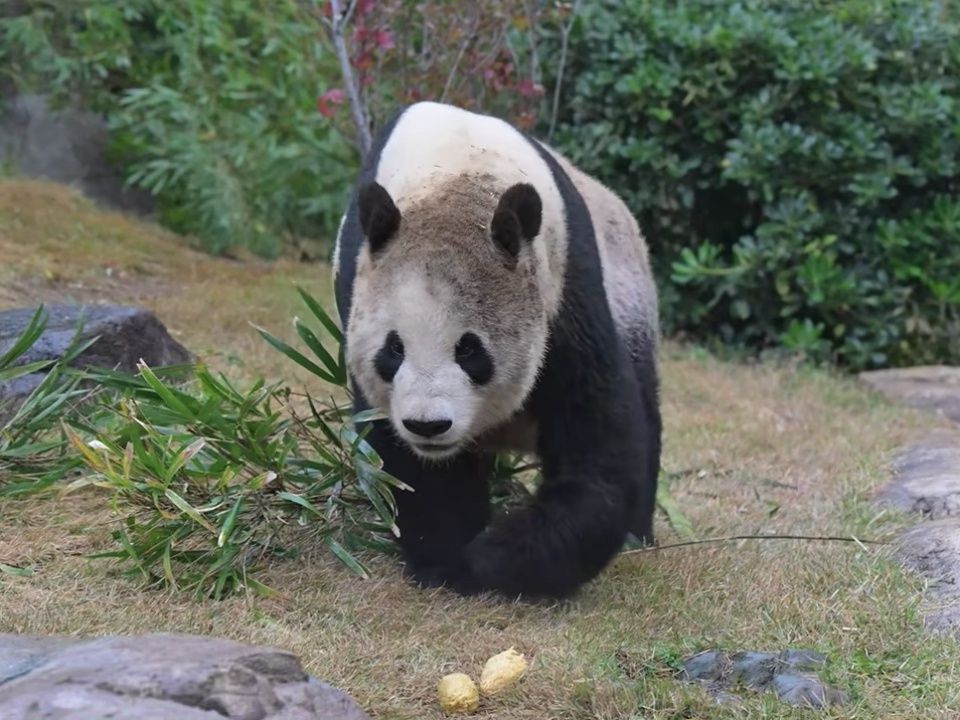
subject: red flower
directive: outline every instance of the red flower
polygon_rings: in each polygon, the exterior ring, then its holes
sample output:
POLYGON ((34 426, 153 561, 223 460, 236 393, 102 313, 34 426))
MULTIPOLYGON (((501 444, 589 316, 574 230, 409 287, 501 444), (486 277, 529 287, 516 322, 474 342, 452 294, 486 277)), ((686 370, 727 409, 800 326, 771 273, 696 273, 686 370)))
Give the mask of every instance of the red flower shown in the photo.
POLYGON ((330 118, 336 113, 336 106, 342 105, 346 98, 345 92, 341 89, 335 88, 327 91, 317 98, 317 111, 325 118, 330 118))
POLYGON ((382 50, 388 50, 394 47, 394 41, 392 35, 389 30, 377 30, 374 36, 374 41, 377 47, 382 50))
POLYGON ((542 93, 542 88, 529 79, 523 79, 517 83, 516 88, 519 94, 524 97, 532 97, 542 93))

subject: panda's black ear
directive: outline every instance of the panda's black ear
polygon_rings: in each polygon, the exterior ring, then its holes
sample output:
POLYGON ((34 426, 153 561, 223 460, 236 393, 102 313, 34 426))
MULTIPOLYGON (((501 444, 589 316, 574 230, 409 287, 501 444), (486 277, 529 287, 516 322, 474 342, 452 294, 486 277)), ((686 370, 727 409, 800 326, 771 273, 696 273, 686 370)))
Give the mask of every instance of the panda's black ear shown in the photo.
POLYGON ((510 256, 515 258, 519 253, 522 241, 532 241, 540 231, 542 219, 542 203, 539 195, 533 185, 522 183, 513 186, 506 190, 500 199, 491 223, 491 236, 495 243, 510 256))
POLYGON ((397 230, 401 219, 401 214, 386 189, 376 182, 372 182, 360 188, 358 195, 358 216, 361 227, 370 244, 371 253, 374 253, 381 249, 397 230))

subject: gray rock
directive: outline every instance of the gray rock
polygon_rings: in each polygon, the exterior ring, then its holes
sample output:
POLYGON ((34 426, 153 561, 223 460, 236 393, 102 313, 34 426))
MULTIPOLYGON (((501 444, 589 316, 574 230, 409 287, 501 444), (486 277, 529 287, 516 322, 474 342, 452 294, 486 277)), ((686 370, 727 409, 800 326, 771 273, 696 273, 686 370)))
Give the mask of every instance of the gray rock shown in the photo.
POLYGON ((732 664, 730 671, 730 682, 744 686, 752 689, 759 690, 766 688, 771 681, 777 668, 778 655, 774 653, 746 651, 734 654, 731 658, 732 664))
POLYGON ((898 555, 905 566, 923 575, 929 582, 929 599, 924 625, 930 632, 953 635, 960 639, 960 518, 948 518, 921 524, 909 529, 901 535, 898 555))
POLYGON ((685 679, 700 681, 718 681, 725 675, 730 665, 730 661, 723 652, 712 650, 699 653, 685 660, 683 664, 683 674, 685 679))
MULTIPOLYGON (((48 321, 45 331, 30 350, 18 359, 18 365, 40 360, 56 360, 64 355, 74 340, 78 322, 83 319, 82 339, 100 337, 95 343, 75 359, 74 366, 109 368, 132 373, 141 357, 151 368, 190 362, 190 353, 170 336, 163 324, 150 312, 142 308, 115 306, 79 306, 57 305, 47 307, 48 321)), ((13 345, 34 312, 35 308, 0 311, 0 356, 13 345)), ((30 393, 43 378, 42 373, 34 373, 0 385, 0 409, 4 406, 11 407, 30 393)))
POLYGON ((780 700, 791 705, 809 707, 816 709, 823 709, 831 705, 841 704, 846 700, 841 693, 825 685, 817 678, 811 675, 798 673, 778 673, 773 680, 773 689, 780 700))
POLYGON ((11 167, 16 173, 29 177, 56 181, 72 185, 91 199, 117 209, 145 214, 153 210, 153 202, 149 193, 126 186, 117 170, 105 159, 109 133, 103 117, 76 107, 53 110, 43 96, 26 94, 19 96, 7 93, 0 104, 0 165, 11 167))
POLYGON ((731 690, 746 689, 757 691, 773 690, 779 699, 790 704, 821 709, 846 702, 845 694, 821 682, 815 672, 826 665, 826 657, 817 651, 806 649, 787 649, 779 653, 744 651, 730 654, 715 650, 704 651, 685 660, 681 677, 686 681, 699 683, 719 704, 736 704, 741 699, 731 690))
POLYGON ((960 423, 960 367, 936 366, 919 366, 910 368, 881 370, 861 373, 860 378, 864 383, 893 401, 915 408, 930 410, 960 423))
POLYGON ((791 671, 814 671, 822 669, 826 664, 826 656, 816 651, 808 649, 786 649, 778 656, 778 670, 782 672, 791 671))
POLYGON ((295 656, 282 650, 241 644, 225 639, 169 634, 132 637, 108 637, 86 640, 0 635, 0 658, 14 658, 0 664, 0 704, 3 720, 99 720, 106 717, 116 720, 295 720, 369 720, 367 715, 342 691, 308 677, 295 656))
POLYGON ((12 679, 22 676, 45 663, 55 652, 71 644, 71 640, 65 638, 51 637, 36 637, 8 635, 2 637, 0 656, 0 686, 12 679))
POLYGON ((877 501, 903 511, 919 513, 929 519, 937 519, 960 514, 960 433, 941 431, 931 434, 902 449, 893 462, 893 475, 891 481, 876 494, 877 501))

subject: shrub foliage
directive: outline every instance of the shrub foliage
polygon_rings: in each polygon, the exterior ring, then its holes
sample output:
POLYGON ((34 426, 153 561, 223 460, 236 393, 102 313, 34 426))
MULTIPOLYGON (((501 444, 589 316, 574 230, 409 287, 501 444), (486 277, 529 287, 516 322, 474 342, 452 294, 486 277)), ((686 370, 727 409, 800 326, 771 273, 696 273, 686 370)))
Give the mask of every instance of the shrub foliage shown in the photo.
POLYGON ((854 368, 928 361, 960 361, 960 7, 955 3, 920 0, 815 0, 798 3, 637 0, 587 2, 570 38, 569 64, 557 142, 586 169, 600 176, 628 200, 649 236, 663 287, 665 324, 668 330, 760 348, 780 345, 854 368))
POLYGON ((79 0, 62 3, 34 1, 0 22, 0 64, 21 88, 42 88, 63 103, 79 96, 85 104, 105 113, 112 127, 113 151, 132 182, 157 196, 165 222, 178 231, 194 235, 211 253, 241 246, 267 257, 278 254, 286 237, 329 234, 336 226, 357 160, 351 147, 315 109, 318 91, 338 69, 308 6, 298 0, 162 0, 79 0))

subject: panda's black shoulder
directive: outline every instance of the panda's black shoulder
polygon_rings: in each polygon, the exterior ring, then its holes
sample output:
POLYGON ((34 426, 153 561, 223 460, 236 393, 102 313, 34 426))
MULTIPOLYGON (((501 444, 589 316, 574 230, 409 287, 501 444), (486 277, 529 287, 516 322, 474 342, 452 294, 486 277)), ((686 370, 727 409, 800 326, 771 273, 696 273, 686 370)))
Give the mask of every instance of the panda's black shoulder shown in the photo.
POLYGON ((560 320, 571 313, 576 313, 581 321, 590 320, 592 329, 604 340, 611 339, 616 335, 604 287, 601 260, 595 231, 587 203, 573 181, 550 151, 536 139, 527 133, 522 134, 534 148, 548 167, 563 202, 565 217, 567 247, 566 264, 560 310, 560 320))
MULTIPOLYGON (((551 323, 547 354, 530 399, 530 409, 536 415, 568 416, 580 412, 586 402, 602 405, 617 401, 618 394, 632 394, 633 375, 629 371, 628 358, 616 329, 606 293, 599 250, 591 216, 585 200, 570 177, 550 151, 533 137, 525 133, 527 139, 550 169, 564 206, 567 245, 564 275, 559 310, 551 323)), ((564 436, 554 450, 562 453, 564 445, 577 440, 564 436)))

